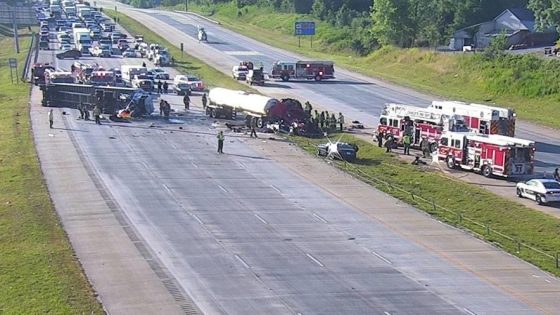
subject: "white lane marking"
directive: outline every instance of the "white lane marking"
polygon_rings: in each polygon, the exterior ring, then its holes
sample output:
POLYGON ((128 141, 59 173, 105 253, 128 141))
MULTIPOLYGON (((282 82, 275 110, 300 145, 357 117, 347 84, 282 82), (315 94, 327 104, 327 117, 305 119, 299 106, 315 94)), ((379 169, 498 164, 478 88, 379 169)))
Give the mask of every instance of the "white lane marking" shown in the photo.
POLYGON ((392 264, 392 262, 381 255, 377 253, 374 251, 371 252, 371 253, 378 257, 380 259, 389 264, 392 264))
POLYGON ((392 314, 388 312, 386 311, 385 310, 384 315, 390 315, 392 314))
POLYGON ((258 56, 263 54, 257 51, 224 51, 225 54, 232 55, 250 56, 258 56))
POLYGON ((313 216, 324 223, 328 223, 328 221, 316 213, 313 213, 313 216))
POLYGON ((219 185, 217 186, 223 191, 227 193, 228 192, 223 186, 219 185))
POLYGON ((166 189, 169 194, 172 194, 172 192, 170 188, 165 184, 162 184, 165 189, 166 189))
POLYGON ((464 310, 467 314, 472 315, 478 315, 467 308, 464 308, 464 310))
POLYGON ((550 283, 552 282, 548 279, 544 279, 545 282, 550 283))
POLYGON ((308 253, 306 253, 306 256, 316 263, 318 265, 321 267, 324 267, 324 265, 318 260, 310 254, 308 253))
POLYGON ((278 188, 273 185, 270 185, 271 187, 279 193, 282 193, 278 188))
POLYGON ((242 168, 246 169, 246 165, 240 162, 238 162, 238 165, 242 168))
POLYGON ((193 162, 191 162, 192 166, 196 168, 199 168, 198 165, 193 162))
POLYGON ((204 222, 195 214, 191 214, 192 217, 198 222, 202 225, 204 225, 204 222))
POLYGON ((266 224, 268 224, 268 222, 262 218, 262 217, 257 214, 254 214, 255 217, 263 223, 266 224))
POLYGON ((236 258, 238 260, 243 264, 245 268, 249 269, 251 268, 239 255, 235 254, 234 255, 236 258))

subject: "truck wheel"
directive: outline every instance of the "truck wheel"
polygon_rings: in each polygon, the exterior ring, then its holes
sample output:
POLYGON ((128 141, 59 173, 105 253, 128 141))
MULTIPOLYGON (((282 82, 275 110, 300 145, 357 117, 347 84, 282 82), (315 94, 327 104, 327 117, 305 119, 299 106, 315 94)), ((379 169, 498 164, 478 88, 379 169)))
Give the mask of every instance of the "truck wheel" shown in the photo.
POLYGON ((483 176, 489 178, 492 174, 492 169, 491 167, 486 165, 485 167, 484 165, 481 172, 483 176))
POLYGON ((261 117, 257 118, 256 125, 258 128, 263 128, 265 124, 265 121, 261 118, 259 118, 261 117))
POLYGON ((282 81, 286 82, 289 81, 289 76, 285 75, 284 75, 281 77, 282 81))
POLYGON ((453 156, 449 156, 447 159, 446 164, 449 169, 454 169, 455 167, 455 163, 454 158, 453 156))
POLYGON ((318 75, 316 76, 315 77, 315 81, 321 81, 322 79, 323 78, 319 75, 318 75))
POLYGON ((231 120, 236 120, 237 116, 237 114, 235 110, 232 110, 232 112, 230 116, 231 116, 231 120))

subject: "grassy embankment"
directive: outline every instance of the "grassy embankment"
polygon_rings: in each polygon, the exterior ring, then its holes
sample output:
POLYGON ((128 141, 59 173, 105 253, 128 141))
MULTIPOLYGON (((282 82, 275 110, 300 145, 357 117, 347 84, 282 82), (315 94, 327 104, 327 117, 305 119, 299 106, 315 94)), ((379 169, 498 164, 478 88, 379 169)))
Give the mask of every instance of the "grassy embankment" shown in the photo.
MULTIPOLYGON (((460 182, 454 182, 452 191, 447 187, 453 179, 409 165, 391 157, 375 146, 347 134, 344 139, 356 143, 360 146, 360 159, 356 165, 357 169, 369 176, 375 177, 394 186, 404 189, 407 193, 391 188, 387 185, 373 184, 378 188, 423 210, 448 223, 462 227, 477 234, 488 241, 497 243, 506 250, 548 271, 560 275, 560 269, 555 268, 555 261, 524 246, 519 247, 519 242, 535 247, 553 256, 560 251, 560 220, 550 216, 497 196, 482 189, 460 182), (422 202, 420 196, 432 201, 436 200, 437 204, 452 211, 450 212, 443 211, 439 206, 434 209, 432 202, 422 202), (511 239, 506 238, 497 233, 508 235, 511 239)), ((133 20, 121 18, 121 23, 130 33, 143 33, 149 41, 164 43, 163 39, 133 20)), ((316 140, 295 137, 291 139, 310 153, 314 153, 315 145, 323 140, 316 140)), ((208 77, 209 84, 218 85, 231 78, 220 73, 221 77, 217 82, 208 77)), ((201 64, 201 68, 208 66, 201 64)))
POLYGON ((6 67, 8 58, 17 57, 19 67, 15 79, 19 78, 30 42, 30 35, 22 33, 20 39, 21 53, 16 56, 13 49, 13 39, 0 35, 0 45, 5 48, 0 50, 0 101, 0 300, 0 314, 103 314, 102 308, 96 299, 90 286, 80 267, 50 199, 40 168, 32 138, 29 113, 29 85, 25 83, 12 84, 10 80, 10 69, 6 67))
MULTIPOLYGON (((131 34, 143 34, 145 42, 152 43, 158 43, 169 49, 170 54, 175 58, 176 69, 180 72, 185 73, 194 74, 201 78, 206 83, 208 87, 216 87, 216 86, 238 90, 253 91, 253 89, 234 80, 230 77, 226 76, 221 72, 209 66, 202 61, 189 55, 185 51, 182 56, 180 49, 158 35, 141 23, 119 12, 118 14, 119 24, 131 34)), ((113 19, 117 14, 114 10, 104 9, 103 12, 113 19)))
MULTIPOLYGON (((242 15, 238 16, 236 6, 229 4, 223 4, 209 8, 190 5, 191 9, 206 15, 212 13, 211 17, 229 28, 265 43, 317 59, 325 59, 332 60, 338 65, 357 72, 384 79, 428 93, 452 99, 494 103, 503 106, 515 108, 520 118, 560 129, 560 112, 557 105, 560 100, 560 82, 557 78, 560 71, 560 62, 553 60, 544 60, 535 56, 524 56, 510 55, 492 60, 484 59, 482 55, 437 53, 432 51, 412 49, 383 48, 367 56, 358 56, 347 50, 348 38, 344 31, 330 26, 326 23, 317 21, 317 34, 314 38, 312 49, 308 38, 303 38, 299 48, 297 38, 293 36, 293 25, 296 20, 313 20, 309 16, 278 13, 271 10, 250 6, 241 10, 242 15)), ((182 10, 185 6, 179 5, 175 9, 182 10)))

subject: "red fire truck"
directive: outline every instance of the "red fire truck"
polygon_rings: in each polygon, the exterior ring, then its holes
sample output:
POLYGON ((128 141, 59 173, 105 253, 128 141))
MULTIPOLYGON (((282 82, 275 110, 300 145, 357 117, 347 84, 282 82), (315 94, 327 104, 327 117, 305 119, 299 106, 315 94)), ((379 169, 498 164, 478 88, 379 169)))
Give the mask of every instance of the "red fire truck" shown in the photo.
POLYGON ((386 134, 392 134, 397 141, 407 134, 412 135, 412 146, 418 146, 423 137, 427 138, 431 144, 432 152, 437 148, 437 143, 440 139, 443 131, 466 131, 461 117, 456 115, 448 115, 432 108, 425 108, 408 105, 398 104, 386 104, 380 116, 380 121, 377 130, 378 133, 386 134))
POLYGON ((485 135, 469 132, 444 132, 441 137, 438 149, 438 159, 445 161, 448 168, 459 168, 479 172, 486 177, 493 175, 505 177, 512 176, 529 175, 533 173, 533 168, 535 145, 533 141, 498 135, 485 135))
POLYGON ((334 63, 330 61, 307 61, 285 62, 278 61, 274 63, 272 67, 271 78, 276 79, 281 79, 282 81, 297 80, 311 80, 320 81, 324 79, 334 79, 334 63))
POLYGON ((449 101, 434 101, 429 107, 440 111, 445 114, 449 115, 453 114, 463 116, 465 124, 471 131, 482 134, 495 134, 513 137, 515 133, 515 125, 516 115, 514 110, 506 108, 480 104, 468 104, 463 102, 449 101))

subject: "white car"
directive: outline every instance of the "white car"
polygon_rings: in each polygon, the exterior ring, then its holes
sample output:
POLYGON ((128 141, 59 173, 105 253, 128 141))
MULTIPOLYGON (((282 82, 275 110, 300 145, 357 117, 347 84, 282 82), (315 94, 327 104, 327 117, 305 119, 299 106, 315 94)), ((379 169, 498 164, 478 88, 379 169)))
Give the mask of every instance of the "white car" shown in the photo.
POLYGON ((70 44, 61 44, 60 46, 60 50, 65 51, 73 49, 73 46, 70 44))
POLYGON ((535 200, 539 205, 551 202, 556 202, 560 201, 560 183, 554 180, 550 179, 534 179, 524 182, 520 182, 516 184, 517 195, 520 199, 524 197, 530 199, 535 200))
POLYGON ((158 79, 167 80, 170 78, 169 73, 168 73, 164 70, 160 68, 152 68, 148 70, 153 71, 154 79, 158 79))
MULTIPOLYGON (((190 75, 177 75, 174 79, 174 85, 177 87, 186 84, 189 86, 191 91, 197 91, 202 92, 205 90, 205 86, 203 82, 198 77, 190 75)), ((183 90, 182 88, 181 91, 177 93, 179 94, 184 91, 183 90)))
POLYGON ((232 69, 232 77, 237 80, 245 80, 249 70, 248 69, 246 66, 234 66, 232 69))

